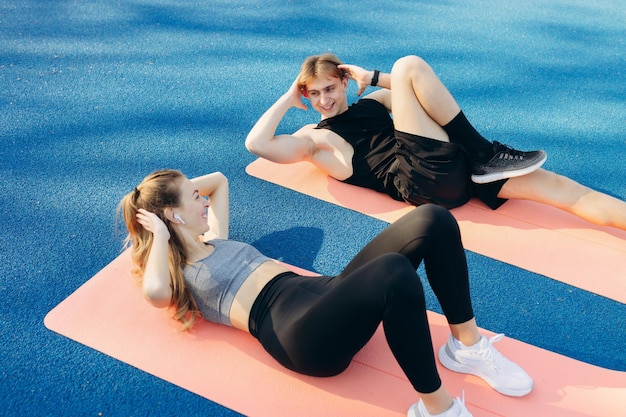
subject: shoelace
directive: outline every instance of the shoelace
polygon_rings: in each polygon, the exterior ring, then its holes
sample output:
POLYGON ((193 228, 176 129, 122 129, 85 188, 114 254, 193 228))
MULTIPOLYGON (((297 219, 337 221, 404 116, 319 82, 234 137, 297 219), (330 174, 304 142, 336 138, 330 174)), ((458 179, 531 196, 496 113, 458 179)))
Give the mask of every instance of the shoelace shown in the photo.
POLYGON ((456 400, 460 402, 462 404, 463 408, 467 409, 466 408, 465 403, 465 394, 463 389, 462 392, 462 396, 460 400, 457 396, 456 400))
POLYGON ((498 334, 488 339, 488 346, 477 353, 487 364, 494 369, 498 369, 498 365, 497 362, 501 362, 502 356, 493 346, 493 344, 501 340, 504 336, 504 334, 498 334))
POLYGON ((515 159, 523 159, 525 154, 523 151, 519 151, 509 146, 498 142, 497 145, 497 151, 499 154, 499 158, 504 160, 515 159))

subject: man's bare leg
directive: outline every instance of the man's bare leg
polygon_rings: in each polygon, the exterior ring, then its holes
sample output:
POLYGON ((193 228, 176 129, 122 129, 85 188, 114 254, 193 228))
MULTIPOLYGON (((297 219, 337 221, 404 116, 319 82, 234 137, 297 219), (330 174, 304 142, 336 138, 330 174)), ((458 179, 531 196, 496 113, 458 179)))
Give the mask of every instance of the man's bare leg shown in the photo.
POLYGON ((613 227, 626 230, 626 202, 594 190, 564 176, 543 169, 539 169, 527 175, 509 179, 499 192, 498 197, 508 199, 524 199, 546 204, 564 210, 596 225, 613 227))
POLYGON ((445 141, 449 141, 448 136, 441 126, 451 121, 461 110, 450 93, 425 61, 416 56, 408 56, 399 59, 395 62, 391 72, 392 110, 396 129, 408 133, 445 141))
POLYGON ((467 119, 451 94, 424 60, 416 56, 406 56, 396 61, 391 72, 391 104, 395 128, 400 131, 443 141, 453 142, 462 146, 469 158, 472 168, 472 181, 479 183, 488 183, 511 177, 529 174, 540 167, 545 161, 547 157, 544 151, 522 152, 496 142, 492 143, 477 132, 467 119))

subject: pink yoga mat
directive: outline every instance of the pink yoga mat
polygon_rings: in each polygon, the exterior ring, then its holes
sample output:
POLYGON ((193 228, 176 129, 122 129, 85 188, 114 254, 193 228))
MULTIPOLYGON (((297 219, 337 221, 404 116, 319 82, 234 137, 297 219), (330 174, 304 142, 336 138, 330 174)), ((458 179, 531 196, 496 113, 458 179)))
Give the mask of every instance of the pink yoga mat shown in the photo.
MULTIPOLYGON (((179 326, 165 311, 153 308, 145 300, 130 274, 131 260, 127 250, 51 311, 45 318, 45 324, 49 329, 250 417, 367 416, 405 416, 408 407, 419 399, 390 353, 380 329, 372 340, 357 356, 347 371, 337 377, 316 378, 299 375, 282 368, 264 351, 252 336, 238 330, 201 321, 192 332, 181 332, 179 326)), ((497 393, 476 377, 453 373, 441 367, 442 380, 452 394, 460 396, 465 392, 466 404, 475 417, 509 416, 568 417, 598 416, 609 417, 623 416, 626 409, 626 373, 613 371, 583 363, 512 339, 505 339, 497 344, 499 350, 523 366, 535 380, 536 386, 532 393, 522 398, 507 397, 497 393)), ((434 344, 437 348, 445 342, 449 333, 445 320, 440 314, 429 312, 434 344)))
MULTIPOLYGON (((451 210, 459 223, 465 248, 472 251, 621 302, 626 303, 626 232, 612 228, 595 226, 566 212, 542 204, 519 200, 510 200, 495 212, 477 200, 473 200, 464 206, 451 210)), ((366 189, 342 183, 327 176, 307 162, 285 165, 276 164, 263 159, 257 159, 245 169, 250 175, 328 202, 389 222, 394 221, 413 208, 409 204, 393 200, 389 196, 366 189)))

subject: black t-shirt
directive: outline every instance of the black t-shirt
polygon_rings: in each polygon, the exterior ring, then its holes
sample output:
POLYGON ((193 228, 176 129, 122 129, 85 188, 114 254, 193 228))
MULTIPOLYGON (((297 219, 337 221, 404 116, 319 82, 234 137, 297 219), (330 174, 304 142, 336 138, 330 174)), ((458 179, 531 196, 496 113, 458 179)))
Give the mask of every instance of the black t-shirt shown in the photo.
POLYGON ((342 182, 364 187, 388 194, 398 199, 396 190, 385 187, 385 178, 390 166, 395 161, 396 145, 393 121, 386 107, 374 99, 362 99, 349 106, 348 110, 336 116, 322 120, 315 128, 332 130, 349 143, 354 149, 352 164, 353 168, 353 175, 342 182))

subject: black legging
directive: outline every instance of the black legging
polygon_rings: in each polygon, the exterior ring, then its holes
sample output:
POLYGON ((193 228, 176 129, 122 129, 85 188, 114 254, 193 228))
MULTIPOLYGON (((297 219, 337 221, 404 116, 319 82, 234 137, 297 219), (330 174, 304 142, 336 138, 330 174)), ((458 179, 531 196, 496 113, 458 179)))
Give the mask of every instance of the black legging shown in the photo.
POLYGON ((250 331, 276 360, 287 368, 302 374, 317 376, 333 376, 346 369, 354 356, 370 339, 382 321, 388 345, 416 391, 430 394, 442 385, 437 371, 426 311, 423 289, 416 270, 420 262, 424 261, 429 282, 435 293, 450 324, 463 323, 473 318, 465 255, 456 221, 446 209, 432 205, 424 205, 415 209, 388 227, 361 250, 337 277, 309 277, 288 273, 277 276, 263 289, 253 306, 250 318, 250 331))

